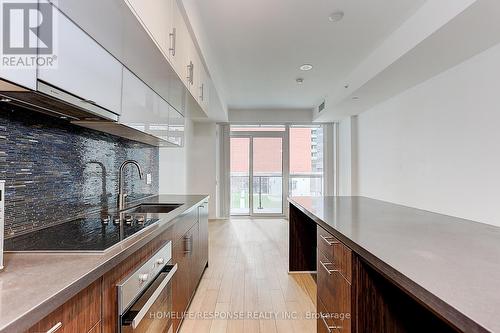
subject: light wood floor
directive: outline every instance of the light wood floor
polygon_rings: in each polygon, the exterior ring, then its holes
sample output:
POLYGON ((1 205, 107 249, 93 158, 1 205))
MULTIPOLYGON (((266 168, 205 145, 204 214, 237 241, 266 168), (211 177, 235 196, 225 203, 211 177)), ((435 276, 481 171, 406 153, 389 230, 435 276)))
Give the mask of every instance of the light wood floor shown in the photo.
POLYGON ((314 280, 309 274, 288 274, 288 221, 280 219, 234 219, 209 221, 209 267, 206 271, 189 309, 189 316, 181 327, 180 333, 228 332, 295 332, 299 333, 316 332, 316 320, 307 318, 307 314, 315 312, 316 288, 314 280))

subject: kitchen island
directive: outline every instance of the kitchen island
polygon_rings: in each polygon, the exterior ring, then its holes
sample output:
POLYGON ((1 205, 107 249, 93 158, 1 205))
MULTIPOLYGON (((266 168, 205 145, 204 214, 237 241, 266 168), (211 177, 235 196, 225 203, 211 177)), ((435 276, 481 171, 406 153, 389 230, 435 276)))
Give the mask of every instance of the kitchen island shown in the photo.
MULTIPOLYGON (((5 253, 5 270, 0 273, 0 332, 22 332, 30 328, 30 332, 45 332, 61 323, 57 332, 116 332, 118 325, 118 316, 116 294, 116 284, 141 264, 145 260, 168 242, 172 243, 173 260, 179 267, 173 282, 173 294, 176 299, 174 310, 181 312, 185 311, 195 290, 208 261, 208 197, 204 195, 158 195, 130 203, 127 208, 143 205, 168 204, 183 204, 166 214, 158 214, 159 220, 142 231, 127 238, 107 250, 99 252, 21 252, 5 253), (186 253, 183 242, 189 240, 192 253, 186 253)), ((176 330, 181 324, 180 319, 176 319, 174 325, 176 330)))
POLYGON ((318 319, 318 332, 500 332, 500 228, 470 221, 362 197, 291 197, 290 202, 289 272, 317 272, 318 292, 318 311, 323 314, 318 319))

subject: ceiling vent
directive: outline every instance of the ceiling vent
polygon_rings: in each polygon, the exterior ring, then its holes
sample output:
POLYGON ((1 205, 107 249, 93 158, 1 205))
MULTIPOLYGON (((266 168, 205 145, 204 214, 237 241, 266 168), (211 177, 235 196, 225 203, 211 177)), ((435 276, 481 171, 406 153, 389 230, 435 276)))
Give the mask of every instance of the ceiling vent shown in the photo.
POLYGON ((318 113, 322 112, 325 108, 325 101, 323 101, 318 107, 318 113))

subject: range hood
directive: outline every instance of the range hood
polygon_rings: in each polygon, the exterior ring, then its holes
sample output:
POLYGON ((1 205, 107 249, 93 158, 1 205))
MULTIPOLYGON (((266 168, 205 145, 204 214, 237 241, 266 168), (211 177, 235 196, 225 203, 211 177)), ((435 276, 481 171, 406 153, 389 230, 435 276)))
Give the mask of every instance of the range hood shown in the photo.
POLYGON ((93 101, 82 99, 39 80, 37 82, 37 91, 28 90, 0 79, 0 96, 2 96, 4 102, 23 107, 53 116, 74 121, 102 121, 117 122, 119 115, 99 106, 93 101))
POLYGON ((139 130, 129 126, 119 123, 119 115, 104 108, 91 101, 80 98, 63 90, 57 88, 40 80, 37 81, 37 90, 33 91, 0 79, 0 102, 7 103, 59 118, 67 120, 76 125, 154 146, 163 147, 176 146, 166 140, 139 130))

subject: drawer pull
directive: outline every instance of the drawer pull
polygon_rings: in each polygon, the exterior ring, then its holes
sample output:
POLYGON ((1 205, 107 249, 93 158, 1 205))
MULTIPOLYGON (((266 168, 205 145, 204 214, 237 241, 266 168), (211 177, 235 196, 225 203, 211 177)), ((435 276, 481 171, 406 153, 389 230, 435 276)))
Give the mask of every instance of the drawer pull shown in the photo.
POLYGON ((50 329, 45 333, 53 333, 57 331, 63 326, 62 322, 59 322, 57 323, 50 329))
POLYGON ((320 259, 320 263, 325 270, 326 270, 329 275, 330 275, 334 272, 339 272, 339 270, 335 269, 328 269, 327 265, 334 265, 331 263, 323 263, 320 259))
POLYGON ((333 326, 329 326, 327 322, 326 321, 327 316, 326 316, 322 314, 320 314, 320 318, 321 318, 325 326, 329 333, 331 333, 338 327, 333 326))
POLYGON ((340 244, 338 243, 340 242, 333 240, 333 237, 326 237, 322 235, 320 235, 321 239, 327 244, 329 245, 327 246, 332 246, 336 244, 340 244))

